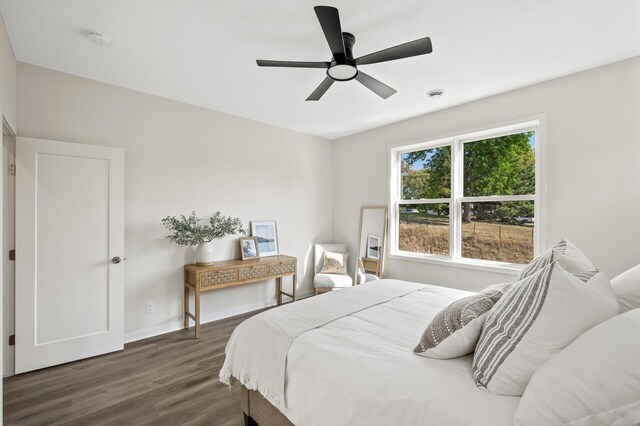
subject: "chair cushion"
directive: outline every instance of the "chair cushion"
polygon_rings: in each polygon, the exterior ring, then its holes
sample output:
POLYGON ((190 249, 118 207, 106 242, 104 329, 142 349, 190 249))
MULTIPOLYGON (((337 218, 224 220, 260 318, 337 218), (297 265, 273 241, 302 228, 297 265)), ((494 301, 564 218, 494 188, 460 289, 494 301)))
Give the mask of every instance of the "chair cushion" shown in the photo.
POLYGON ((357 282, 358 284, 362 284, 368 282, 378 280, 381 278, 374 274, 364 272, 364 270, 360 268, 357 272, 357 282))
POLYGON ((349 287, 353 284, 352 280, 350 276, 345 274, 316 274, 314 278, 314 288, 338 288, 349 287))
POLYGON ((365 273, 364 275, 364 279, 363 283, 369 282, 372 281, 380 280, 380 279, 377 275, 368 273, 365 273))

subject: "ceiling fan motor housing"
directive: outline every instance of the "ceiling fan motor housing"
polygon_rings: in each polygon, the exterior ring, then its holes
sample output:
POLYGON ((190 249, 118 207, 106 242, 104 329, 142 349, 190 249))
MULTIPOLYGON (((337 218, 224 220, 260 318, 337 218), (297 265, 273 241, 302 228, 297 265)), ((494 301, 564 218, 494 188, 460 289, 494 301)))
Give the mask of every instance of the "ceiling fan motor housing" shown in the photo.
POLYGON ((350 33, 344 32, 342 33, 345 49, 345 57, 334 57, 329 68, 327 70, 327 75, 332 79, 338 81, 349 81, 357 77, 358 72, 353 55, 353 46, 355 43, 355 36, 350 33))

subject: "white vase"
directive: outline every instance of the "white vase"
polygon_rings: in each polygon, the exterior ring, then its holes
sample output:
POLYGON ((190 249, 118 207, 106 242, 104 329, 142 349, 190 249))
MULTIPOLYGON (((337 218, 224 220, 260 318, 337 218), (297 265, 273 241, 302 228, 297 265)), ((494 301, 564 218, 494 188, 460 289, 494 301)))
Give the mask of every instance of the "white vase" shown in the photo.
POLYGON ((196 264, 200 266, 205 266, 214 264, 214 245, 212 241, 206 241, 199 244, 196 248, 196 264))

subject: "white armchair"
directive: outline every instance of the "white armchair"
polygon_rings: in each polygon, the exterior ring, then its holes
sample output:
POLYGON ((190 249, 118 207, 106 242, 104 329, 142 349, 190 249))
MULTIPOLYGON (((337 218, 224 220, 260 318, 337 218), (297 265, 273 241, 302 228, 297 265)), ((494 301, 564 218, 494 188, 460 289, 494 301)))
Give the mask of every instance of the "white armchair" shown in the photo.
POLYGON ((338 289, 353 286, 353 279, 347 274, 330 274, 320 273, 323 266, 323 255, 325 251, 330 252, 347 254, 346 244, 316 244, 314 250, 315 267, 314 286, 316 295, 323 292, 332 291, 338 289))

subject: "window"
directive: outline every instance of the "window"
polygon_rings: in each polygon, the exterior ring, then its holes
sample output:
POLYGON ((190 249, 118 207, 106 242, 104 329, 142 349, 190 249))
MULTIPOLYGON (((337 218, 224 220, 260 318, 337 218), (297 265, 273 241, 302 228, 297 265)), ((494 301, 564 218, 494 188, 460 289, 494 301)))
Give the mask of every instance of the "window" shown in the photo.
POLYGON ((526 264, 534 257, 540 223, 538 219, 539 199, 537 170, 539 170, 539 122, 518 125, 391 149, 391 177, 390 206, 392 255, 427 259, 502 266, 506 264, 526 264))

